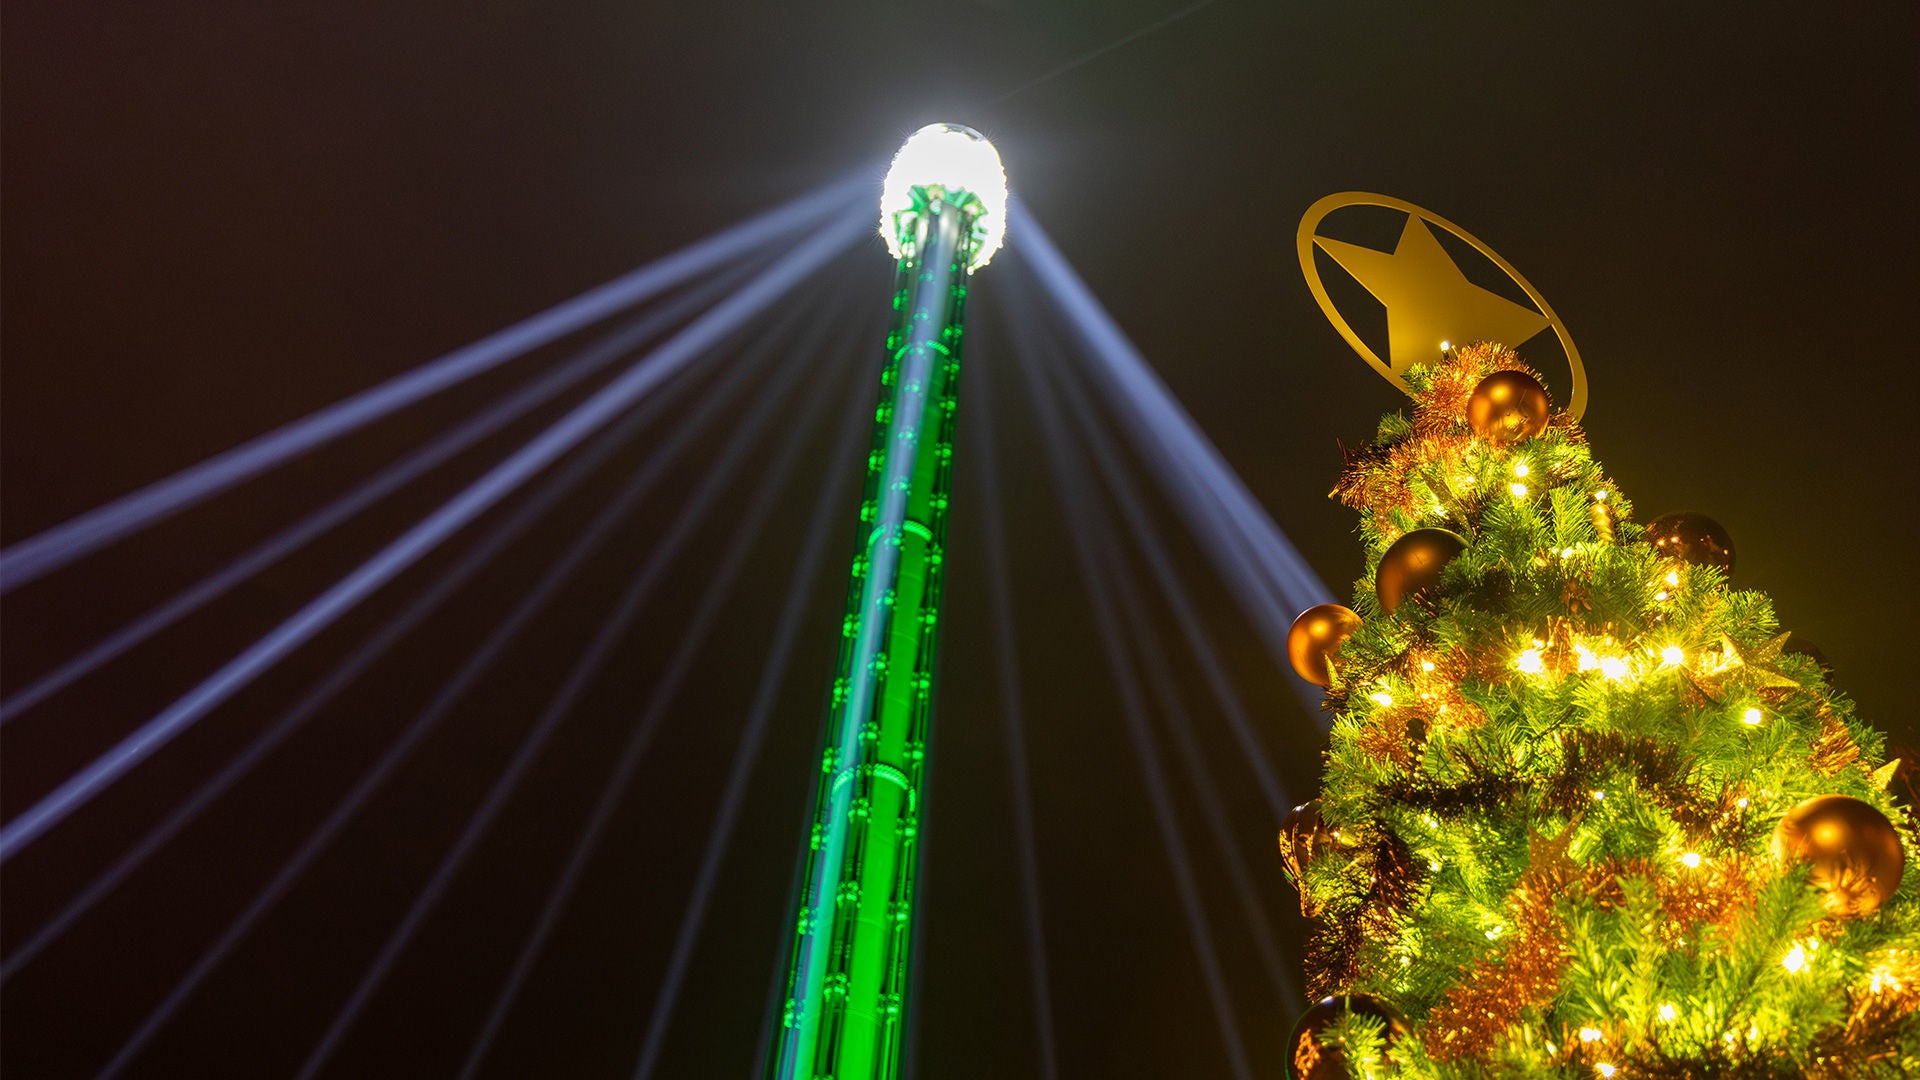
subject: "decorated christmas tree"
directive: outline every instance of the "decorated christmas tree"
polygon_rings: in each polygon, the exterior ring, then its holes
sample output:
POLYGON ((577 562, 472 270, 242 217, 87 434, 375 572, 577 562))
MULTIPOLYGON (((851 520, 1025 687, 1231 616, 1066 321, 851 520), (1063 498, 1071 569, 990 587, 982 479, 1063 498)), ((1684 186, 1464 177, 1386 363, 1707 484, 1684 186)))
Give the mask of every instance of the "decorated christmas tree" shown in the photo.
POLYGON ((1552 411, 1537 378, 1510 349, 1480 343, 1406 374, 1415 405, 1384 419, 1370 444, 1350 452, 1334 496, 1357 510, 1370 573, 1356 584, 1353 610, 1329 604, 1301 615, 1289 645, 1300 674, 1326 686, 1333 723, 1320 796, 1288 817, 1279 844, 1313 927, 1307 960, 1313 1005, 1292 1029, 1288 1067, 1295 1077, 1859 1077, 1920 1075, 1920 898, 1901 880, 1913 826, 1885 790, 1899 763, 1884 761, 1881 736, 1856 719, 1816 653, 1796 648, 1762 592, 1735 586, 1733 543, 1710 518, 1680 513, 1637 525, 1630 503, 1593 458, 1577 423, 1552 411))

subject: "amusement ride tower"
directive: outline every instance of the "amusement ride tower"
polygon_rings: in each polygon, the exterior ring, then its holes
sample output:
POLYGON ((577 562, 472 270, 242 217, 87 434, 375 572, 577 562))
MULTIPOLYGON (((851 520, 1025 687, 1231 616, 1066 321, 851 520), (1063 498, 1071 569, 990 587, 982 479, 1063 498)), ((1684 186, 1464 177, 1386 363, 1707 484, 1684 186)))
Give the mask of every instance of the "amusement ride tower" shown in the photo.
POLYGON ((769 1074, 777 1080, 891 1080, 902 1066, 926 747, 935 689, 935 659, 965 303, 970 277, 1000 246, 1006 217, 1006 183, 996 150, 972 129, 939 123, 917 131, 898 152, 883 184, 880 228, 898 262, 893 309, 841 644, 809 840, 794 946, 769 1074))

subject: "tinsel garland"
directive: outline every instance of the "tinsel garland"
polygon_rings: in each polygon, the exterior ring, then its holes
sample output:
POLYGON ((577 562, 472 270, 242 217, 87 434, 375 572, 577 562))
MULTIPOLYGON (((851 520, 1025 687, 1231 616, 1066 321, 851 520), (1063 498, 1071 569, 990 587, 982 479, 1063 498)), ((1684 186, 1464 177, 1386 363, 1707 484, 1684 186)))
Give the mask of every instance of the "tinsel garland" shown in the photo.
POLYGON ((1316 921, 1307 945, 1308 997, 1319 998, 1349 986, 1356 977, 1359 947, 1365 940, 1380 940, 1397 935, 1410 894, 1418 884, 1419 869, 1404 841, 1389 834, 1375 841, 1370 850, 1360 855, 1356 870, 1363 871, 1369 884, 1364 893, 1348 902, 1335 916, 1316 921))
POLYGON ((1809 762, 1812 768, 1822 776, 1832 777, 1861 759, 1862 753, 1844 722, 1823 706, 1821 710, 1822 724, 1812 743, 1809 762))
POLYGON ((1509 916, 1515 930, 1504 951, 1475 961, 1429 1015, 1422 1034, 1427 1053, 1440 1061, 1453 1061, 1484 1054, 1525 1009, 1549 1003, 1557 991, 1570 954, 1565 926, 1554 910, 1555 897, 1571 888, 1591 886, 1585 875, 1566 858, 1566 848, 1573 835, 1569 828, 1557 840, 1547 841, 1535 836, 1530 864, 1510 893, 1509 916))
POLYGON ((1752 910, 1760 866, 1752 859, 1739 855, 1678 876, 1664 873, 1645 860, 1607 860, 1585 866, 1566 857, 1573 831, 1570 827, 1555 841, 1534 840, 1530 865, 1510 893, 1509 916, 1515 931, 1502 951, 1475 961, 1429 1015, 1422 1031, 1427 1052, 1437 1060, 1456 1060, 1485 1054, 1528 1008, 1546 1007, 1557 996, 1570 956, 1566 925, 1555 910, 1559 903, 1586 903, 1601 911, 1617 907, 1625 900, 1624 882, 1634 877, 1651 883, 1665 918, 1658 931, 1668 949, 1697 938, 1702 925, 1728 926, 1752 910))
POLYGON ((1751 909, 1765 868, 1761 861, 1745 855, 1736 855, 1717 860, 1681 874, 1660 874, 1647 862, 1619 866, 1616 872, 1623 875, 1636 873, 1651 880, 1668 922, 1662 926, 1662 933, 1670 947, 1682 941, 1696 938, 1701 925, 1728 926, 1751 909))
MULTIPOLYGON (((1540 373, 1522 361, 1516 352, 1497 343, 1481 342, 1454 349, 1447 363, 1425 370, 1426 385, 1417 398, 1411 421, 1404 433, 1357 448, 1342 447, 1345 467, 1330 495, 1383 524, 1393 511, 1416 516, 1423 506, 1409 480, 1422 478, 1431 463, 1456 459, 1469 450, 1477 437, 1465 421, 1466 403, 1481 380, 1495 371, 1512 370, 1540 379, 1540 373)), ((1578 423, 1563 413, 1555 413, 1550 426, 1581 441, 1578 423)), ((1480 493, 1470 499, 1466 492, 1451 491, 1457 501, 1476 502, 1492 497, 1493 493, 1480 493)))
POLYGON ((1426 732, 1426 724, 1420 710, 1408 707, 1394 707, 1380 710, 1369 717, 1356 739, 1356 744, 1374 759, 1390 761, 1402 768, 1410 767, 1416 759, 1426 732))
MULTIPOLYGON (((1423 773, 1406 773, 1383 786, 1380 793, 1389 800, 1443 815, 1459 814, 1480 807, 1529 801, 1537 811, 1572 819, 1586 808, 1599 781, 1624 772, 1649 799, 1664 810, 1695 839, 1716 838, 1730 847, 1743 842, 1750 834, 1737 793, 1730 789, 1711 790, 1699 784, 1684 749, 1649 737, 1574 729, 1559 735, 1559 767, 1546 775, 1520 775, 1507 763, 1466 749, 1456 752, 1456 764, 1468 779, 1443 783, 1423 773)), ((1392 723, 1383 723, 1382 739, 1392 723)), ((1373 738, 1370 728, 1361 738, 1373 738)))
POLYGON ((1564 815, 1572 815, 1589 804, 1597 779, 1624 772, 1648 799, 1667 812, 1691 839, 1698 841, 1720 832, 1723 843, 1731 840, 1742 819, 1737 795, 1725 788, 1711 793, 1703 787, 1682 747, 1644 736, 1581 730, 1568 733, 1561 738, 1562 768, 1546 782, 1542 805, 1564 815))
POLYGON ((1842 1025, 1826 1028, 1815 1038, 1807 1075, 1822 1080, 1845 1080, 1861 1062, 1894 1062, 1899 1033, 1912 1028, 1916 1006, 1920 1006, 1920 955, 1895 948, 1871 960, 1877 961, 1866 987, 1854 995, 1847 1020, 1842 1025))

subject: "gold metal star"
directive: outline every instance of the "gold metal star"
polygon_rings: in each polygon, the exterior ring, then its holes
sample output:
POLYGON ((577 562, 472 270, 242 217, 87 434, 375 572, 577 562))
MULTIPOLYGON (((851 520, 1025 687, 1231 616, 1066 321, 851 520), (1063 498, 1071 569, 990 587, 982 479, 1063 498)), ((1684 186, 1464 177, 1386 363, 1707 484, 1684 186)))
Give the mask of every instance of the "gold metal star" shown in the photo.
POLYGON ((1871 773, 1871 780, 1876 787, 1882 790, 1891 790, 1892 783, 1899 771, 1902 764, 1902 759, 1896 757, 1871 773))
POLYGON ((1313 241, 1386 307, 1389 343, 1389 365, 1396 376, 1412 365, 1438 360, 1444 343, 1459 345, 1488 339, 1515 348, 1550 325, 1547 316, 1469 282, 1418 214, 1409 214, 1394 252, 1389 253, 1316 235, 1313 241))
POLYGON ((1529 843, 1529 870, 1548 872, 1572 866, 1569 852, 1576 830, 1567 826, 1556 836, 1550 838, 1539 830, 1530 830, 1529 843))
MULTIPOLYGON (((1442 341, 1458 346, 1488 339, 1516 349, 1549 328, 1567 365, 1567 380, 1549 380, 1555 401, 1572 420, 1582 417, 1587 399, 1586 377, 1575 343, 1549 303, 1514 266, 1473 235, 1438 214, 1404 200, 1376 193, 1349 191, 1326 195, 1307 209, 1296 232, 1296 254, 1310 292, 1335 329, 1367 365, 1405 393, 1414 393, 1403 375, 1412 365, 1439 361, 1442 341), (1358 332, 1327 291, 1321 268, 1327 261, 1339 265, 1387 308, 1389 346, 1386 357, 1358 332), (1352 210, 1366 215, 1382 209, 1407 215, 1395 250, 1389 253, 1321 236, 1319 227, 1327 217, 1352 210), (1442 234, 1480 254, 1517 292, 1495 293, 1468 281, 1439 239, 1442 234), (1524 304, 1506 299, 1524 295, 1524 304)), ((1536 367, 1543 357, 1530 356, 1536 367)))
POLYGON ((1694 673, 1694 681, 1717 699, 1728 690, 1745 688, 1758 691, 1799 688, 1802 684, 1776 665, 1791 634, 1783 633, 1751 649, 1745 648, 1729 636, 1721 635, 1722 652, 1718 661, 1694 673))

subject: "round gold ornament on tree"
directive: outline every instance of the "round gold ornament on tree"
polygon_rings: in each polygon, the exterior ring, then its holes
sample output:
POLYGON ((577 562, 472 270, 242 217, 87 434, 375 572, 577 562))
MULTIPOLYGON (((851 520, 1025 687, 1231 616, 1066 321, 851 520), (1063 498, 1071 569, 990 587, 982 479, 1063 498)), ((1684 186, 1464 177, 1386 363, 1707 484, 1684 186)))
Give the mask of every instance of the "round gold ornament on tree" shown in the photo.
POLYGON ((1356 613, 1339 604, 1320 604, 1303 611, 1292 623, 1287 636, 1287 653, 1293 668, 1300 677, 1313 684, 1324 687, 1331 686, 1331 661, 1337 657, 1340 646, 1363 622, 1356 613))
POLYGON ((1423 528, 1407 532, 1392 544, 1382 556, 1376 572, 1376 593, 1382 612, 1390 614, 1408 597, 1429 595, 1436 589, 1445 565, 1467 547, 1463 538, 1447 530, 1435 528, 1423 528))
POLYGON ((1815 644, 1797 634, 1792 634, 1782 649, 1786 653, 1806 656, 1819 666, 1823 672, 1832 673, 1832 664, 1821 649, 1815 644))
POLYGON ((1354 845, 1336 829, 1327 825, 1321 813, 1319 798, 1315 798, 1293 808, 1283 821, 1279 834, 1279 849, 1288 877, 1298 888, 1302 881, 1305 868, 1319 852, 1335 848, 1350 848, 1354 845))
POLYGON ((1353 994, 1327 997, 1309 1008, 1296 1022, 1289 1037, 1284 1073, 1289 1080, 1346 1080, 1349 1074, 1346 1049, 1338 1045, 1322 1045, 1319 1035, 1344 1016, 1350 1014, 1375 1018, 1381 1022, 1384 1046, 1389 1049, 1410 1030, 1405 1017, 1397 1010, 1371 995, 1353 994))
POLYGON ((1869 915, 1892 896, 1904 873, 1904 854, 1897 831, 1884 814, 1861 799, 1840 795, 1827 795, 1804 800, 1782 817, 1773 837, 1774 855, 1783 861, 1803 860, 1812 864, 1812 880, 1825 892, 1824 905, 1833 916, 1869 915))
POLYGON ((1510 445, 1541 434, 1547 428, 1550 406, 1546 391, 1538 381, 1524 372, 1507 370, 1492 373, 1480 381, 1470 395, 1467 407, 1467 420, 1476 434, 1498 445, 1510 445))
POLYGON ((1355 838, 1336 827, 1328 825, 1321 814, 1320 801, 1316 798, 1293 808, 1283 821, 1278 838, 1278 846, 1286 878, 1300 893, 1301 909, 1303 916, 1312 917, 1318 915, 1318 904, 1305 886, 1305 869, 1318 854, 1330 851, 1354 851, 1359 845, 1355 838))
POLYGON ((1734 566, 1734 545, 1727 531, 1711 518, 1695 512, 1678 512, 1660 516, 1647 526, 1646 539, 1663 555, 1678 558, 1691 565, 1714 566, 1730 574, 1734 566))

